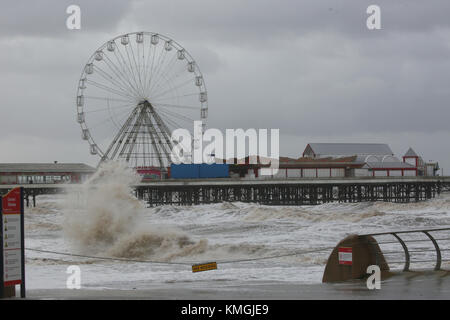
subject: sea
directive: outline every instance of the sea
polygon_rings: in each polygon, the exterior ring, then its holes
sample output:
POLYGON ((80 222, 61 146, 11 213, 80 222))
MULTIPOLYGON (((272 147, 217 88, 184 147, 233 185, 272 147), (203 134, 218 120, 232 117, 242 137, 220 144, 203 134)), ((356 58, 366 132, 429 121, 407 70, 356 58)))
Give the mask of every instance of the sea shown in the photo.
MULTIPOLYGON (((313 206, 268 206, 251 203, 234 202, 191 206, 163 206, 150 208, 133 196, 131 185, 140 178, 121 163, 108 163, 78 189, 63 194, 38 196, 36 207, 25 208, 26 289, 67 289, 75 265, 78 269, 82 289, 105 289, 124 290, 163 287, 174 283, 188 287, 200 283, 209 286, 266 282, 321 284, 324 269, 333 247, 347 235, 442 228, 450 227, 450 194, 444 193, 428 201, 413 203, 367 202, 357 203, 331 203, 313 206), (217 262, 217 269, 203 272, 192 272, 192 265, 206 262, 217 262)), ((423 233, 402 235, 409 242, 408 246, 411 252, 411 269, 434 268, 436 257, 433 245, 423 233)), ((391 235, 376 237, 392 269, 403 269, 404 255, 401 245, 391 235)), ((442 249, 443 267, 449 267, 450 231, 433 232, 442 249)))

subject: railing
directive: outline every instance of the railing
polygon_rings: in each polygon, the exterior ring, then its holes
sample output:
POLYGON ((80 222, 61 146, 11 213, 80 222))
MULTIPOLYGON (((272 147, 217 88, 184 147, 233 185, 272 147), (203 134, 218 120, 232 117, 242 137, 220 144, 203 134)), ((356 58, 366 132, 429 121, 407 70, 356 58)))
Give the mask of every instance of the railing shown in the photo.
MULTIPOLYGON (((419 269, 427 268, 426 264, 433 263, 436 271, 442 269, 442 262, 450 262, 450 255, 443 258, 443 253, 450 251, 450 228, 441 228, 437 229, 426 229, 410 231, 402 231, 378 233, 366 234, 360 236, 365 237, 370 236, 375 238, 377 242, 368 242, 379 245, 381 251, 377 251, 377 257, 380 253, 384 255, 386 262, 391 269, 391 265, 403 265, 403 271, 410 271, 411 265, 417 263, 423 266, 419 269), (401 250, 394 250, 395 245, 400 245, 401 250), (403 256, 404 259, 397 261, 395 259, 403 256), (420 255, 419 260, 413 258, 420 255), (383 248, 387 248, 386 252, 383 248)), ((378 256, 375 260, 379 261, 378 256)))

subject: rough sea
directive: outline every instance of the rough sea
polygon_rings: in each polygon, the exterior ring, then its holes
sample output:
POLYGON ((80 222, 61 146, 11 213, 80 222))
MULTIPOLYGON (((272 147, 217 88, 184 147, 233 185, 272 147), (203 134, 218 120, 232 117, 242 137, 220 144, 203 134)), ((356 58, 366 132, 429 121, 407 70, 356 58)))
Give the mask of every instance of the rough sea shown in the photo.
MULTIPOLYGON (((134 198, 129 186, 137 179, 130 171, 119 165, 111 164, 99 172, 76 192, 68 194, 38 196, 36 208, 25 208, 25 239, 26 249, 26 283, 28 289, 64 289, 68 277, 67 268, 72 265, 80 266, 81 273, 81 287, 85 289, 145 289, 164 286, 174 283, 188 287, 194 283, 202 283, 208 286, 219 286, 232 283, 240 285, 254 281, 275 281, 306 284, 321 283, 324 268, 332 247, 349 234, 362 234, 403 230, 431 229, 450 227, 450 194, 442 194, 436 198, 425 202, 402 204, 379 202, 350 204, 334 203, 312 206, 267 206, 245 203, 226 203, 192 206, 164 206, 146 209, 145 203, 134 198), (191 264, 212 261, 218 262, 218 269, 204 272, 192 273, 191 264), (98 257, 120 258, 124 260, 108 260, 40 252, 33 249, 98 257), (162 263, 138 262, 137 260, 153 261, 162 263), (322 251, 306 253, 301 252, 318 250, 328 248, 322 251)), ((436 256, 431 241, 417 241, 410 244, 412 260, 429 260, 430 262, 411 263, 411 268, 433 268, 436 256)), ((382 250, 391 253, 386 255, 387 261, 398 262, 390 267, 401 269, 403 258, 402 248, 391 235, 376 238, 380 242, 388 242, 381 246, 382 250)), ((439 244, 444 248, 450 248, 450 233, 436 233, 435 237, 442 239, 439 244)), ((443 251, 443 260, 450 259, 450 251, 443 251)), ((418 234, 415 239, 427 239, 424 235, 418 234)), ((449 262, 443 262, 443 267, 449 267, 449 262)))

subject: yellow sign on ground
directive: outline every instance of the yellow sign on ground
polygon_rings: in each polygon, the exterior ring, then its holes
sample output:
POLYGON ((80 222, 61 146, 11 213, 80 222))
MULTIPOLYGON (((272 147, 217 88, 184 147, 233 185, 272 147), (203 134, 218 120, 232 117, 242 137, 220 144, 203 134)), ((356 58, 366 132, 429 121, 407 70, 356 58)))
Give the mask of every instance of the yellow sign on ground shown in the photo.
POLYGON ((192 272, 199 272, 204 271, 213 270, 217 269, 217 263, 215 262, 207 262, 209 263, 197 264, 192 266, 192 272))

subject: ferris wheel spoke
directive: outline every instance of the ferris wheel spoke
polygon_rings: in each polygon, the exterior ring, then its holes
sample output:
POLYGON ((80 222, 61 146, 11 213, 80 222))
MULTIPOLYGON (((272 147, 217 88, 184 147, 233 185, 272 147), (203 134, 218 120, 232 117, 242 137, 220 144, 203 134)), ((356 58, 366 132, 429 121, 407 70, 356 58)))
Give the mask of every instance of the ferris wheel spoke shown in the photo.
POLYGON ((155 102, 153 103, 151 103, 155 106, 169 107, 173 108, 190 109, 195 110, 199 110, 202 108, 200 107, 190 106, 184 105, 168 104, 155 102))
MULTIPOLYGON (((178 62, 182 61, 181 60, 180 61, 176 55, 172 57, 172 58, 166 65, 162 66, 162 69, 160 73, 159 72, 159 76, 172 73, 173 68, 177 66, 181 71, 187 71, 184 69, 186 65, 177 63, 178 62)), ((160 80, 159 78, 158 80, 160 80)))
POLYGON ((140 59, 140 47, 139 43, 136 43, 136 51, 137 67, 138 73, 142 79, 141 80, 141 86, 143 82, 143 77, 144 75, 142 73, 142 63, 140 59))
POLYGON ((185 86, 190 84, 195 80, 193 79, 189 79, 172 88, 170 88, 164 91, 158 93, 154 93, 156 94, 151 96, 152 97, 151 100, 160 98, 158 97, 163 97, 167 94, 171 92, 173 90, 180 89, 185 86))
POLYGON ((151 75, 149 87, 151 88, 152 86, 152 84, 156 79, 158 75, 162 65, 164 63, 167 52, 164 48, 164 46, 162 46, 159 57, 158 58, 157 65, 155 69, 152 73, 151 75))
POLYGON ((150 71, 147 73, 149 74, 148 81, 146 84, 147 89, 150 86, 151 82, 151 80, 153 73, 154 62, 156 54, 156 46, 153 46, 153 54, 151 54, 152 58, 151 66, 150 67, 150 71))
POLYGON ((114 55, 120 67, 120 68, 113 63, 114 66, 119 70, 120 70, 120 73, 122 76, 123 81, 127 83, 130 88, 130 92, 137 96, 139 95, 138 91, 135 86, 135 85, 132 80, 132 78, 129 74, 125 67, 121 61, 121 59, 114 50, 114 55))
POLYGON ((92 96, 86 95, 84 96, 86 99, 101 100, 107 100, 121 102, 133 102, 133 100, 128 100, 112 98, 104 97, 92 96))
POLYGON ((96 87, 103 90, 107 91, 126 98, 133 98, 133 97, 120 91, 114 89, 104 85, 88 79, 86 82, 89 84, 91 84, 96 87))
POLYGON ((184 125, 181 127, 186 128, 191 128, 193 125, 194 120, 186 117, 172 114, 168 114, 167 112, 161 112, 161 115, 164 116, 165 119, 169 118, 173 119, 177 119, 177 121, 182 121, 180 122, 184 125))
POLYGON ((169 73, 178 60, 176 55, 175 54, 172 58, 163 69, 160 70, 156 76, 155 80, 153 84, 149 89, 149 93, 151 94, 156 86, 158 86, 159 83, 164 76, 165 74, 169 74, 169 73))
POLYGON ((176 80, 178 76, 177 75, 173 75, 169 77, 165 75, 161 75, 160 80, 151 90, 150 95, 151 97, 155 97, 161 90, 172 91, 178 86, 173 84, 175 80, 176 80))
MULTIPOLYGON (((172 82, 169 82, 165 81, 167 82, 166 89, 167 87, 170 91, 169 93, 171 98, 175 99, 177 100, 173 100, 177 102, 180 100, 176 99, 176 94, 177 96, 178 91, 175 87, 172 82)), ((152 98, 152 102, 153 101, 157 102, 157 99, 153 98, 152 98)), ((151 96, 153 97, 153 95, 151 96)))
POLYGON ((141 94, 143 97, 145 96, 142 82, 140 69, 139 69, 137 61, 136 63, 135 53, 134 55, 133 44, 132 46, 130 42, 130 50, 132 54, 133 59, 136 69, 137 77, 139 82, 141 93, 141 94))
POLYGON ((186 128, 186 126, 181 125, 177 122, 171 118, 168 117, 164 115, 161 116, 164 116, 166 122, 170 124, 172 127, 173 125, 174 130, 180 128, 184 128, 188 130, 188 131, 192 131, 188 128, 190 127, 186 128))
POLYGON ((124 86, 128 88, 128 90, 134 92, 136 95, 137 93, 137 92, 129 80, 123 73, 113 62, 108 56, 106 56, 105 63, 112 72, 114 73, 124 86))
POLYGON ((184 70, 180 69, 177 73, 175 73, 170 77, 165 77, 164 81, 161 81, 158 86, 155 87, 152 94, 151 95, 152 97, 159 96, 161 90, 165 90, 164 93, 168 93, 173 90, 181 88, 183 85, 191 83, 195 83, 195 78, 193 79, 189 78, 189 79, 182 82, 180 86, 177 84, 172 87, 170 87, 169 86, 170 83, 171 85, 183 75, 184 70), (168 89, 164 89, 168 87, 169 87, 168 89))
POLYGON ((116 60, 120 66, 125 81, 129 84, 132 89, 132 90, 136 96, 139 96, 138 89, 137 91, 136 85, 133 80, 134 80, 131 74, 130 74, 128 66, 124 60, 123 56, 119 48, 119 46, 117 46, 117 50, 114 50, 114 55, 116 59, 116 60))
POLYGON ((151 87, 151 86, 155 80, 163 62, 168 51, 164 50, 164 46, 161 46, 161 50, 159 52, 158 59, 156 63, 155 69, 152 70, 150 76, 150 82, 149 86, 151 87), (163 56, 164 58, 164 59, 162 58, 163 56))
POLYGON ((145 95, 147 94, 145 86, 146 82, 147 75, 145 71, 145 45, 144 40, 141 45, 138 42, 137 48, 138 54, 139 70, 142 80, 143 91, 145 95), (141 47, 141 50, 138 49, 141 47))
POLYGON ((125 45, 125 51, 128 59, 127 60, 129 63, 129 67, 133 76, 133 78, 136 84, 136 86, 140 95, 142 95, 139 83, 137 77, 137 76, 134 70, 132 63, 132 58, 131 60, 128 48, 128 45, 125 45))
MULTIPOLYGON (((184 97, 188 97, 197 96, 200 94, 197 92, 193 93, 190 93, 176 96, 178 97, 176 98, 184 97)), ((157 103, 159 103, 157 102, 168 100, 172 98, 163 98, 165 99, 160 99, 154 102, 157 103)))
POLYGON ((146 94, 145 87, 147 76, 146 69, 145 48, 145 44, 143 40, 142 45, 142 68, 141 68, 143 79, 144 87, 144 91, 146 94))
POLYGON ((153 83, 153 84, 149 90, 150 94, 152 94, 153 90, 159 86, 161 82, 162 81, 166 78, 168 74, 169 76, 172 69, 174 65, 175 67, 177 60, 178 60, 176 56, 173 56, 171 60, 165 65, 161 67, 159 71, 156 75, 157 77, 153 83))
POLYGON ((168 115, 170 115, 178 118, 178 119, 186 121, 191 123, 195 121, 195 120, 191 118, 184 115, 182 115, 173 111, 163 110, 159 110, 159 111, 168 115))
MULTIPOLYGON (((175 73, 171 76, 173 77, 168 77, 162 82, 160 84, 158 88, 155 88, 155 92, 153 96, 158 95, 159 97, 159 91, 164 90, 166 91, 164 95, 161 95, 161 97, 166 95, 172 93, 172 98, 174 92, 178 93, 178 90, 184 87, 184 83, 189 84, 190 81, 186 80, 181 82, 182 85, 178 85, 178 80, 180 81, 183 79, 179 79, 183 74, 183 70, 181 70, 177 72, 179 73, 175 73), (166 88, 168 89, 163 89, 166 88)), ((191 84, 193 83, 195 82, 191 82, 191 84)))
POLYGON ((122 53, 120 49, 119 50, 120 46, 117 46, 117 52, 118 52, 123 63, 124 69, 125 70, 126 68, 130 81, 131 79, 134 83, 134 87, 139 96, 139 93, 138 85, 137 83, 133 73, 129 65, 125 60, 124 55, 123 57, 122 53))
POLYGON ((127 90, 115 80, 114 79, 112 76, 103 70, 98 66, 94 66, 96 67, 93 69, 97 70, 98 74, 104 78, 106 80, 113 85, 120 91, 125 94, 127 93, 127 90))
POLYGON ((145 93, 143 85, 143 83, 139 67, 138 63, 137 63, 133 48, 133 45, 130 45, 130 49, 132 58, 133 61, 130 61, 130 63, 134 62, 136 77, 139 86, 141 97, 145 97, 145 93))
MULTIPOLYGON (((88 129, 98 128, 113 121, 111 119, 109 116, 107 119, 104 119, 98 122, 88 126, 90 128, 88 129)), ((117 115, 115 116, 120 117, 118 116, 123 117, 125 115, 127 115, 129 111, 127 110, 121 112, 117 115)))
POLYGON ((96 109, 85 111, 83 112, 88 113, 94 113, 102 111, 107 111, 113 109, 131 108, 134 108, 135 106, 135 104, 133 104, 129 103, 129 104, 117 106, 109 107, 100 109, 96 109))
POLYGON ((153 70, 154 59, 156 54, 156 45, 152 45, 151 41, 149 41, 149 43, 147 53, 146 64, 145 62, 144 72, 145 76, 144 81, 145 94, 146 93, 148 98, 149 93, 148 89, 149 87, 149 83, 153 70))
MULTIPOLYGON (((151 41, 149 41, 147 57, 145 60, 146 60, 144 71, 145 77, 145 81, 144 79, 146 91, 147 93, 147 85, 150 75, 150 73, 148 72, 150 64, 150 58, 153 57, 152 50, 152 49, 156 47, 154 45, 153 47, 151 41)), ((145 49, 145 46, 144 47, 145 49)))

